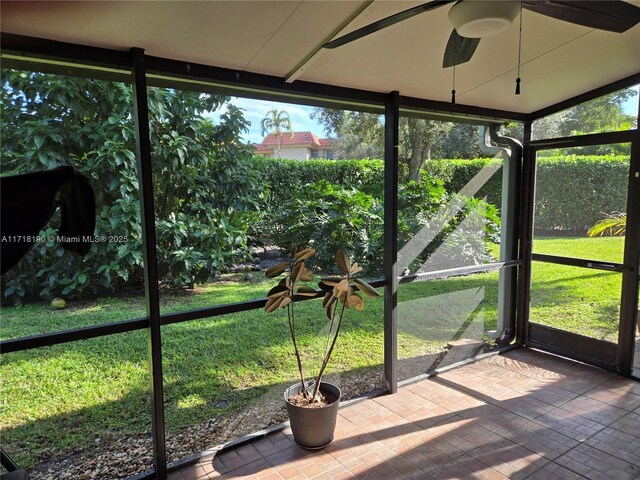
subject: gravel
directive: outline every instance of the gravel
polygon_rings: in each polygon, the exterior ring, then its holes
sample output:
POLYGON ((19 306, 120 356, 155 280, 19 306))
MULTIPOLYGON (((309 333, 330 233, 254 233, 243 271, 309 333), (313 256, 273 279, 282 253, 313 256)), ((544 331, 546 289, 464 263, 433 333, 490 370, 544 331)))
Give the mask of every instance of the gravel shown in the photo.
MULTIPOLYGON (((105 433, 96 437, 95 446, 81 451, 68 453, 63 459, 58 457, 45 460, 29 471, 31 479, 38 480, 54 480, 63 479, 86 480, 125 479, 152 468, 153 462, 152 453, 153 449, 150 434, 129 436, 105 433)), ((283 387, 278 386, 264 398, 243 410, 229 416, 215 418, 189 427, 180 432, 167 435, 167 458, 171 463, 200 452, 214 448, 235 439, 287 420, 286 409, 282 397, 283 387)), ((382 369, 378 367, 340 374, 327 375, 326 380, 339 386, 342 391, 342 399, 346 400, 383 387, 384 382, 382 369)))

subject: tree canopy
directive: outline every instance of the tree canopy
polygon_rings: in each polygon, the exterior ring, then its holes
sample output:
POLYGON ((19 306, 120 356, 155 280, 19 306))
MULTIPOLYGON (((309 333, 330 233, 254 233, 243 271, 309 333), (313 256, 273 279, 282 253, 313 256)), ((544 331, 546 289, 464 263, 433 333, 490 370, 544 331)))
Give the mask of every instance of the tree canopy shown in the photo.
MULTIPOLYGON (((432 158, 475 158, 481 154, 478 145, 478 129, 477 125, 445 122, 402 116, 400 120, 400 134, 399 157, 408 167, 408 179, 418 181, 425 162, 432 158)), ((534 138, 552 138, 580 134, 636 128, 637 117, 623 113, 623 104, 638 93, 637 89, 629 88, 609 94, 535 121, 533 128, 534 138)), ((322 124, 326 134, 335 137, 335 158, 384 158, 384 117, 376 114, 316 107, 310 115, 322 124)), ((581 154, 607 154, 628 152, 624 147, 590 147, 580 150, 581 154)), ((504 134, 522 139, 523 131, 521 123, 510 123, 504 127, 504 134)))
MULTIPOLYGON (((96 194, 97 214, 96 234, 114 240, 95 243, 86 257, 79 257, 64 250, 54 241, 37 244, 15 268, 2 278, 5 297, 71 295, 75 293, 96 294, 115 290, 142 281, 142 254, 132 95, 131 86, 121 83, 2 69, 2 175, 9 175, 49 169, 62 165, 71 166, 87 177, 96 194)), ((149 99, 159 271, 164 282, 174 285, 193 285, 220 273, 228 264, 245 259, 250 253, 247 243, 246 230, 263 190, 255 172, 249 168, 254 149, 239 138, 248 126, 241 110, 228 103, 229 97, 150 87, 149 99), (223 108, 227 108, 216 125, 202 114, 223 108)), ((56 231, 49 226, 44 234, 52 234, 56 231)), ((56 225, 56 217, 49 224, 56 225)))

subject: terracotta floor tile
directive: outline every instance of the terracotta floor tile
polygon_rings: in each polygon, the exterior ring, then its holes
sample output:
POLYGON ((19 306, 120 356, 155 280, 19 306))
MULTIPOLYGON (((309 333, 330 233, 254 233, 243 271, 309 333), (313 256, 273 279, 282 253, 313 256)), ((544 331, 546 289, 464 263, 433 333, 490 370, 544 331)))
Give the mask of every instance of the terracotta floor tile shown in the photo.
POLYGON ((631 464, 623 460, 608 454, 600 450, 585 444, 581 444, 558 459, 555 462, 579 474, 591 479, 603 479, 630 480, 640 478, 640 465, 631 464))
POLYGON ((608 427, 587 440, 586 444, 604 452, 633 464, 640 465, 640 441, 639 432, 634 435, 628 434, 612 427, 608 427))
POLYGON ((196 480, 204 478, 208 478, 209 472, 201 467, 197 466, 191 466, 193 467, 181 470, 183 480, 196 480))
POLYGON ((313 478, 320 479, 449 479, 456 478, 489 480, 509 478, 513 480, 636 479, 640 477, 640 384, 576 362, 526 349, 519 349, 463 366, 430 379, 422 379, 399 388, 398 393, 354 403, 340 410, 334 442, 324 449, 312 451, 295 446, 289 427, 171 474, 174 480, 209 478, 249 478, 273 480, 313 478))
POLYGON ((528 477, 528 480, 584 480, 584 477, 562 466, 555 463, 551 463, 538 470, 528 477))

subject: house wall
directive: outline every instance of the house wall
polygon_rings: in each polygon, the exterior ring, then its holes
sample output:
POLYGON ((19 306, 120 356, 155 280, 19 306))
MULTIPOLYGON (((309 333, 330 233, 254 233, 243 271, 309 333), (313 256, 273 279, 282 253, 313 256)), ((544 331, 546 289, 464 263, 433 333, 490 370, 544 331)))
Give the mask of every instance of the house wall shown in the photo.
POLYGON ((281 158, 285 159, 304 160, 308 160, 310 157, 310 153, 309 148, 305 147, 289 147, 283 146, 281 152, 281 158))

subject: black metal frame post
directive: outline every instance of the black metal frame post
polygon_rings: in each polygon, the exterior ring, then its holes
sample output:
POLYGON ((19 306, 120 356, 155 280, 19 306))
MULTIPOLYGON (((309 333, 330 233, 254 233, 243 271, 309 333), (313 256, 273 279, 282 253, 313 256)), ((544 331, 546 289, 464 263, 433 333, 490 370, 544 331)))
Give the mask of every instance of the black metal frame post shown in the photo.
POLYGON ((133 85, 134 101, 134 112, 136 128, 136 142, 138 166, 139 191, 141 206, 142 228, 142 240, 144 263, 145 295, 147 315, 149 319, 149 342, 152 383, 152 426, 154 462, 156 478, 164 480, 167 476, 163 387, 161 340, 161 327, 159 301, 155 224, 154 194, 152 173, 148 102, 144 50, 137 48, 131 49, 134 79, 133 85))
POLYGON ((532 121, 525 121, 524 128, 522 170, 520 191, 521 195, 520 208, 519 243, 518 258, 522 263, 519 268, 517 284, 516 327, 516 343, 523 346, 527 339, 529 315, 531 261, 532 245, 532 232, 535 185, 535 161, 530 144, 532 129, 532 121))
POLYGON ((397 252, 398 184, 399 180, 398 165, 399 127, 399 92, 395 91, 389 94, 389 99, 385 106, 385 167, 384 172, 385 178, 384 201, 384 273, 386 281, 384 311, 384 364, 385 386, 390 393, 397 393, 397 296, 398 286, 397 263, 397 252))
POLYGON ((634 364, 635 331, 638 306, 638 285, 639 281, 638 272, 640 261, 640 132, 636 130, 635 139, 632 143, 631 148, 627 206, 627 219, 625 239, 624 264, 631 269, 622 273, 621 309, 618 344, 618 357, 617 362, 620 373, 624 375, 630 375, 634 364))

